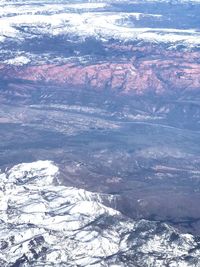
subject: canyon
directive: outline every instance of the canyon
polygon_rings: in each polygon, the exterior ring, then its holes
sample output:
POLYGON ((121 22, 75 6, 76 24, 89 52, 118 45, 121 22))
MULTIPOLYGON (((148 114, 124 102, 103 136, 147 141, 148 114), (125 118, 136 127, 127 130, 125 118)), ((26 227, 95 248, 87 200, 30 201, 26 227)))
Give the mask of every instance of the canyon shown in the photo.
POLYGON ((108 58, 100 61, 91 59, 81 64, 76 61, 72 62, 55 64, 51 63, 39 64, 26 64, 22 66, 15 66, 7 64, 1 64, 0 69, 0 77, 6 80, 15 79, 35 82, 54 83, 52 84, 62 85, 85 88, 92 88, 96 90, 109 90, 116 92, 127 94, 142 94, 151 92, 157 94, 161 94, 194 90, 199 90, 200 86, 200 65, 199 61, 200 55, 199 51, 174 51, 159 49, 155 46, 153 47, 147 46, 135 47, 132 45, 117 46, 109 47, 115 53, 120 55, 113 60, 108 58), (130 57, 125 57, 128 51, 130 57))

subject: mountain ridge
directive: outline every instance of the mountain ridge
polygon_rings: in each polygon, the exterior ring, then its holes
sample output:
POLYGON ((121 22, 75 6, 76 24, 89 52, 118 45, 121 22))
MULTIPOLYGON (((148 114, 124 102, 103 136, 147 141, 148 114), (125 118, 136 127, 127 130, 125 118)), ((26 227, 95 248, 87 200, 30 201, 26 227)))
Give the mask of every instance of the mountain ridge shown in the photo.
POLYGON ((0 262, 2 267, 19 266, 92 266, 98 267, 103 266, 143 266, 147 267, 154 266, 198 266, 200 253, 198 240, 188 234, 181 234, 171 227, 165 224, 143 220, 134 221, 125 217, 118 211, 108 207, 102 203, 103 198, 113 199, 111 195, 93 193, 80 189, 59 185, 53 185, 54 181, 59 178, 59 169, 52 161, 39 161, 38 162, 18 164, 0 175, 1 189, 1 219, 0 262))

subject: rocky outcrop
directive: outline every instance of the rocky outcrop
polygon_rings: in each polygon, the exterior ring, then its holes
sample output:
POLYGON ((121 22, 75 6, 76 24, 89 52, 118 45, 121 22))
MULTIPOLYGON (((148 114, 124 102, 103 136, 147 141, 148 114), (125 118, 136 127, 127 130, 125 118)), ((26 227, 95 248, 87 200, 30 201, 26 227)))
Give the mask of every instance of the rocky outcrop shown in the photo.
POLYGON ((104 62, 100 61, 95 63, 87 62, 87 64, 74 63, 56 64, 47 64, 31 66, 30 65, 20 66, 16 66, 2 65, 0 68, 0 75, 5 79, 9 79, 13 78, 31 81, 41 81, 55 84, 76 86, 84 88, 93 88, 99 90, 109 89, 113 91, 119 91, 125 93, 131 93, 142 94, 146 92, 153 92, 157 94, 160 94, 174 90, 196 90, 200 89, 200 65, 198 61, 200 53, 196 52, 184 52, 170 51, 153 47, 146 46, 138 48, 129 45, 125 46, 113 46, 112 49, 118 51, 120 54, 120 59, 114 61, 107 59, 104 62), (126 59, 122 58, 123 54, 128 51, 129 55, 126 59))

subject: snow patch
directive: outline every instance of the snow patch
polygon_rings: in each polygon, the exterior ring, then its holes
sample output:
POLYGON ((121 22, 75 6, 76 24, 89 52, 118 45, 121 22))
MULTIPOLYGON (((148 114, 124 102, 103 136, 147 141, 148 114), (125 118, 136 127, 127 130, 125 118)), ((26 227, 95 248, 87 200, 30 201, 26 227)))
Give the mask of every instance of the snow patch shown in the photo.
POLYGON ((29 63, 30 61, 30 59, 24 56, 17 56, 19 57, 12 58, 4 61, 4 63, 10 65, 14 65, 21 66, 29 63))

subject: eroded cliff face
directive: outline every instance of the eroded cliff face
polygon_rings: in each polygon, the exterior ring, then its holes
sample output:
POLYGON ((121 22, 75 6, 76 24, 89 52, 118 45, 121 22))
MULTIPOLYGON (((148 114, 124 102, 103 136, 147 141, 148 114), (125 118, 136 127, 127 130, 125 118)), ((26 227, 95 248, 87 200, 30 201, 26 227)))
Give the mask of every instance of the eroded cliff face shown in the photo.
POLYGON ((72 86, 84 88, 93 88, 99 90, 103 90, 107 89, 114 91, 125 93, 131 93, 142 94, 148 92, 153 92, 157 94, 169 93, 174 91, 197 90, 200 88, 200 63, 199 65, 200 52, 171 51, 163 48, 150 46, 135 47, 131 45, 115 45, 111 46, 107 45, 106 49, 110 49, 119 54, 118 58, 114 60, 107 58, 104 61, 90 60, 85 63, 75 62, 55 64, 51 63, 46 64, 34 65, 29 64, 21 66, 1 65, 0 70, 0 75, 5 79, 19 79, 31 81, 42 81, 46 83, 50 82, 55 84, 72 86))

